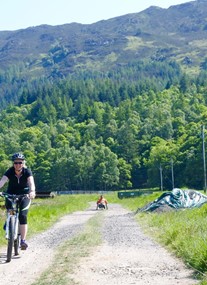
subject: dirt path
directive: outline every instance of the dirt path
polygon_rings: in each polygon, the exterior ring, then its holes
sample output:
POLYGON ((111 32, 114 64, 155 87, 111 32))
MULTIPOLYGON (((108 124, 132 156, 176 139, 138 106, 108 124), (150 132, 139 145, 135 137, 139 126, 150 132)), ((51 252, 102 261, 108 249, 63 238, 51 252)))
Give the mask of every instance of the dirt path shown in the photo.
POLYGON ((50 229, 41 234, 38 235, 28 241, 29 247, 26 251, 21 251, 20 256, 13 258, 10 263, 5 263, 6 257, 6 248, 1 248, 0 253, 0 285, 28 285, 32 284, 41 273, 48 268, 49 265, 51 264, 57 248, 64 241, 73 237, 82 230, 83 226, 96 212, 91 210, 88 210, 83 212, 76 212, 63 218, 50 229))
MULTIPOLYGON (((104 212, 104 220, 102 229, 103 245, 98 247, 89 257, 82 258, 77 270, 71 277, 81 285, 97 285, 97 282, 103 282, 108 285, 127 285, 131 284, 142 285, 148 284, 157 285, 193 285, 198 283, 192 276, 192 271, 188 270, 179 260, 175 258, 164 249, 143 234, 132 214, 125 210, 120 205, 110 205, 110 209, 104 212)), ((90 218, 99 213, 98 211, 94 211, 94 205, 89 209, 82 212, 77 212, 71 215, 66 216, 62 219, 51 229, 29 240, 29 249, 21 254, 19 258, 12 259, 11 263, 5 263, 5 248, 1 249, 0 256, 0 279, 2 285, 31 285, 37 277, 52 263, 55 251, 54 245, 58 246, 62 242, 73 237, 82 230, 83 226, 90 218)))

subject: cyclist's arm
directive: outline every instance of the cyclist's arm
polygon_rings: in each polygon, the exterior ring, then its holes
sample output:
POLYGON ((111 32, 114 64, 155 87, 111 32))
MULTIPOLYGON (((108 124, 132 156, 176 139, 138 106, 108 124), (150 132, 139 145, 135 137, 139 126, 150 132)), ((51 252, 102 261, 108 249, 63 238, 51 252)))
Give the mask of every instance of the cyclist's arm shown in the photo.
POLYGON ((29 196, 31 199, 35 198, 36 193, 35 192, 35 185, 33 176, 29 176, 28 178, 29 190, 30 188, 29 192, 29 196))
POLYGON ((3 176, 0 181, 0 187, 1 189, 8 180, 8 177, 4 175, 3 176))

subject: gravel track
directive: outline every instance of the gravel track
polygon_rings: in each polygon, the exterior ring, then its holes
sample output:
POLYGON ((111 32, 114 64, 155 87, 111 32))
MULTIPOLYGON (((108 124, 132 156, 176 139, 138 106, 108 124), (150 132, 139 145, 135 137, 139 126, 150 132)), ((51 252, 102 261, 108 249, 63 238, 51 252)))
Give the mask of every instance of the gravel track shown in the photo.
POLYGON ((105 217, 102 229, 102 233, 104 242, 93 254, 88 257, 82 259, 78 268, 73 277, 80 285, 94 285, 103 282, 108 285, 127 285, 131 284, 142 285, 148 284, 155 285, 193 285, 199 283, 193 277, 193 272, 185 267, 183 263, 168 252, 162 247, 145 235, 135 220, 133 214, 125 210, 119 205, 110 205, 110 209, 104 212, 105 217))
POLYGON ((29 246, 26 251, 21 251, 21 254, 17 257, 13 257, 10 263, 5 263, 6 257, 6 248, 1 248, 0 253, 0 281, 1 285, 27 285, 32 284, 43 271, 47 269, 52 262, 54 256, 57 248, 60 244, 67 240, 73 238, 77 234, 83 229, 83 225, 95 214, 95 211, 91 211, 87 210, 82 212, 76 212, 70 215, 65 216, 50 229, 42 233, 37 235, 28 241, 29 246))
MULTIPOLYGON (((79 285, 97 285, 97 282, 103 282, 108 285, 127 285, 131 284, 142 285, 148 284, 157 285, 194 285, 199 283, 193 277, 193 272, 185 267, 182 262, 171 255, 164 249, 145 235, 133 217, 132 213, 122 208, 119 204, 111 204, 108 211, 102 211, 104 217, 101 230, 103 240, 103 244, 94 249, 90 256, 82 258, 75 273, 70 275, 79 285)), ((91 206, 88 210, 71 214, 64 217, 50 229, 41 234, 37 235, 29 240, 29 248, 17 258, 13 258, 10 263, 5 263, 5 258, 6 248, 0 248, 0 279, 2 285, 31 285, 35 280, 52 262, 55 253, 56 247, 63 242, 72 238, 82 230, 84 225, 89 219, 95 215, 99 215, 100 211, 95 211, 95 204, 91 204, 91 206)))

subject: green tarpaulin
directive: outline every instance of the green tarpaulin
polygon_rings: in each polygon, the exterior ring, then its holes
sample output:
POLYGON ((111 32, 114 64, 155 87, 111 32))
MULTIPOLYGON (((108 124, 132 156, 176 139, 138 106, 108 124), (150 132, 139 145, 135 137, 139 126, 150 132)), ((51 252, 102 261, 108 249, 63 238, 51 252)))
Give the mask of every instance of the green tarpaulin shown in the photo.
POLYGON ((207 203, 207 196, 200 193, 200 192, 193 190, 182 190, 178 188, 174 188, 171 192, 166 192, 164 193, 158 198, 144 207, 140 209, 137 210, 137 212, 143 212, 148 211, 152 212, 154 211, 161 212, 165 211, 182 209, 187 208, 194 208, 202 206, 205 203, 207 203))

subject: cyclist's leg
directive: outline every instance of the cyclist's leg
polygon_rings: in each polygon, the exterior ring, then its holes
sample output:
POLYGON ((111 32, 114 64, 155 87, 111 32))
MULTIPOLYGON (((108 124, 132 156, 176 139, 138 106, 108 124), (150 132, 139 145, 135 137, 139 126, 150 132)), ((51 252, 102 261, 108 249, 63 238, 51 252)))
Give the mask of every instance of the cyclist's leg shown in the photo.
POLYGON ((21 247, 22 249, 26 249, 28 246, 26 242, 25 242, 27 234, 28 227, 27 222, 27 216, 28 212, 31 202, 31 200, 27 198, 25 198, 21 201, 20 205, 19 218, 20 225, 21 243, 21 247))
POLYGON ((26 239, 28 229, 28 225, 26 224, 22 224, 21 226, 20 224, 20 229, 21 239, 24 240, 26 239))

